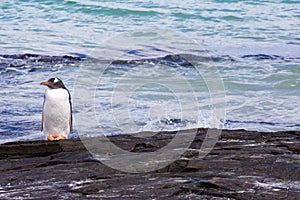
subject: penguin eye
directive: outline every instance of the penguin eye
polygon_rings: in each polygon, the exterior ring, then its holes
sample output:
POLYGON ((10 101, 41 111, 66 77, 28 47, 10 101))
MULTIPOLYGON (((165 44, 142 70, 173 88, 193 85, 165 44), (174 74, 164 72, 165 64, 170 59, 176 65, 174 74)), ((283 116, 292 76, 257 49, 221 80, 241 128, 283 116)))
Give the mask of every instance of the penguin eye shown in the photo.
POLYGON ((54 83, 55 82, 55 78, 51 78, 47 81, 50 82, 54 83))

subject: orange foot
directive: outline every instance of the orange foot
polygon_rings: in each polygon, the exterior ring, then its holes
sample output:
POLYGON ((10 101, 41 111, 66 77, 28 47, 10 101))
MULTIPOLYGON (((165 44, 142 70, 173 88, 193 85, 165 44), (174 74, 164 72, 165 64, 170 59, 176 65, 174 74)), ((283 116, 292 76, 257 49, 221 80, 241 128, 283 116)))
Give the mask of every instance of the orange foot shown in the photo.
POLYGON ((59 135, 50 135, 46 138, 51 141, 58 140, 65 140, 66 138, 66 137, 59 135))

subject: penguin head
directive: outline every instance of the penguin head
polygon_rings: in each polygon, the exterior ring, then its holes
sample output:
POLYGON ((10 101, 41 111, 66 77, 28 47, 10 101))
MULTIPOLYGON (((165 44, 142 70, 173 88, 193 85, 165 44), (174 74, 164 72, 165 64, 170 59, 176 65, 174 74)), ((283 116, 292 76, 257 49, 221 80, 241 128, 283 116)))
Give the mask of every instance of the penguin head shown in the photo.
POLYGON ((61 88, 66 89, 66 88, 63 83, 59 78, 51 78, 47 81, 42 82, 39 84, 44 85, 51 89, 57 89, 61 88))

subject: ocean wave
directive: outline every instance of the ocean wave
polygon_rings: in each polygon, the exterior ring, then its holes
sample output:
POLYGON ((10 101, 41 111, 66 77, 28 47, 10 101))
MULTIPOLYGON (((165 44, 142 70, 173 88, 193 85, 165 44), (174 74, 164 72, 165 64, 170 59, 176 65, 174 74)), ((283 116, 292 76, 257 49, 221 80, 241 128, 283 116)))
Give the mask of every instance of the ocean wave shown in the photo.
MULTIPOLYGON (((211 52, 203 52, 203 55, 184 54, 169 54, 161 56, 138 59, 119 59, 108 61, 115 65, 130 65, 132 64, 137 65, 145 63, 153 63, 168 64, 171 66, 191 67, 195 64, 199 63, 214 62, 232 62, 241 61, 241 59, 250 60, 255 60, 259 61, 264 60, 275 60, 292 61, 296 61, 300 60, 300 58, 296 57, 287 57, 278 55, 260 54, 251 54, 243 55, 238 57, 229 55, 211 55, 210 56, 211 52)), ((95 61, 95 59, 84 54, 76 53, 72 53, 71 55, 55 56, 48 55, 30 54, 0 54, 0 70, 5 69, 9 71, 18 71, 18 68, 26 67, 27 68, 39 66, 41 68, 45 67, 61 65, 61 64, 66 65, 76 64, 87 60, 91 60, 95 61), (13 68, 14 70, 9 70, 13 68)), ((138 55, 138 51, 131 51, 127 54, 134 54, 138 55)))
POLYGON ((37 69, 42 69, 51 67, 55 67, 63 65, 72 65, 81 62, 86 59, 86 56, 82 54, 71 55, 55 56, 44 55, 32 54, 15 54, 9 55, 5 54, 1 54, 0 57, 0 73, 8 73, 15 72, 22 73, 22 70, 30 71, 34 71, 37 69))

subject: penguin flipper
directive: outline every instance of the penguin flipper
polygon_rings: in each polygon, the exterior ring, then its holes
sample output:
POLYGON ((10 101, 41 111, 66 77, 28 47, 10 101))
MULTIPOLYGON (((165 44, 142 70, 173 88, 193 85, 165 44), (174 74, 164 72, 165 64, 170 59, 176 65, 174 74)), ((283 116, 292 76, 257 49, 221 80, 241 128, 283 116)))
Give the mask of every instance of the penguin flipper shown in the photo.
POLYGON ((70 128, 70 132, 72 132, 72 111, 70 111, 69 124, 70 128))
POLYGON ((72 115, 72 105, 71 96, 69 90, 67 90, 69 95, 69 99, 70 109, 69 124, 70 128, 70 132, 72 132, 73 128, 72 127, 72 120, 73 122, 72 115))
POLYGON ((43 131, 43 126, 44 116, 44 112, 42 112, 42 120, 41 127, 41 131, 43 131))

